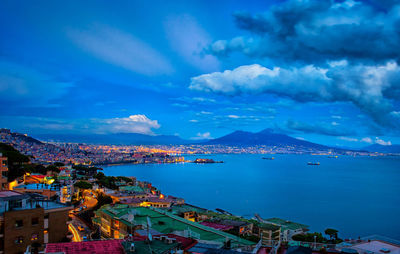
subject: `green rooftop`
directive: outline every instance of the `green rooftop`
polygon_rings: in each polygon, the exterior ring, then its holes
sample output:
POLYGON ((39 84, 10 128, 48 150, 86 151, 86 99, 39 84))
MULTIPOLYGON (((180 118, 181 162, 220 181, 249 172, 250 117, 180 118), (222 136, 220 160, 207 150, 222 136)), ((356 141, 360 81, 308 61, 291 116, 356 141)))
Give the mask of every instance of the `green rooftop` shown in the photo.
POLYGON ((159 240, 154 240, 150 242, 144 241, 137 241, 134 243, 135 249, 134 253, 130 251, 131 243, 132 242, 123 241, 122 244, 126 253, 129 254, 133 253, 140 254, 158 254, 169 253, 170 250, 175 248, 180 244, 178 243, 167 244, 159 240))
POLYGON ((294 222, 293 222, 279 218, 268 218, 270 219, 265 219, 266 222, 269 222, 278 225, 282 226, 284 229, 295 230, 302 229, 306 229, 310 227, 307 225, 294 222))
POLYGON ((207 209, 202 208, 187 204, 182 204, 184 205, 174 205, 169 208, 165 209, 167 210, 173 214, 175 215, 180 214, 186 212, 195 211, 193 212, 199 213, 203 213, 207 212, 207 209))
POLYGON ((182 231, 189 230, 192 237, 203 240, 212 241, 223 243, 228 239, 231 239, 233 246, 244 245, 254 245, 255 243, 213 228, 208 227, 195 222, 184 219, 164 210, 154 208, 140 207, 130 207, 127 205, 116 205, 113 207, 106 205, 97 211, 97 214, 103 212, 114 218, 119 218, 121 222, 131 227, 128 217, 129 213, 134 214, 134 220, 132 221, 133 225, 147 225, 147 218, 148 216, 152 224, 151 228, 157 231, 165 234, 174 232, 175 231, 182 231))
POLYGON ((147 189, 143 188, 139 186, 122 186, 118 188, 120 189, 118 190, 122 191, 137 192, 141 193, 142 192, 146 192, 147 189))

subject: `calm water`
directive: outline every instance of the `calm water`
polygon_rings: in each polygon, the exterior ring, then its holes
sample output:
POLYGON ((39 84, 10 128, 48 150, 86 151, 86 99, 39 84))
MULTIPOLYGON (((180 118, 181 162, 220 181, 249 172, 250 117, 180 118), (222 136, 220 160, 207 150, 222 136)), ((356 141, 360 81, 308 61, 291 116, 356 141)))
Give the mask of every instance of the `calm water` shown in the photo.
MULTIPOLYGON (((146 180, 151 182, 165 193, 185 198, 188 203, 211 209, 222 208, 234 214, 251 217, 257 212, 263 217, 279 217, 310 225, 312 230, 321 231, 328 227, 338 228, 340 236, 353 238, 375 234, 385 235, 400 240, 400 157, 341 157, 335 159, 324 156, 300 155, 274 155, 275 160, 263 160, 261 155, 211 155, 198 157, 225 161, 221 164, 195 164, 191 163, 177 164, 158 164, 113 166, 104 168, 104 174, 109 175, 135 176, 140 180, 146 180), (307 161, 321 161, 321 166, 308 166, 307 161)), ((196 157, 186 156, 185 158, 192 159, 196 157)))

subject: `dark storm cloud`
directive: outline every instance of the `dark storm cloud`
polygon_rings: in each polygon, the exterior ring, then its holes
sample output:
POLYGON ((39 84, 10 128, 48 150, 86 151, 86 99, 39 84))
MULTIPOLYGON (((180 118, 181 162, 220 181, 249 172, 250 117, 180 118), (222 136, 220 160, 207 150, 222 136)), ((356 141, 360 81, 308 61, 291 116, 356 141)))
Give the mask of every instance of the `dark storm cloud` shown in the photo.
POLYGON ((228 40, 220 40, 213 43, 210 47, 210 51, 216 55, 228 55, 233 52, 238 51, 252 57, 263 57, 287 61, 302 61, 306 63, 324 62, 328 60, 340 60, 382 62, 389 60, 398 60, 400 55, 400 5, 396 5, 390 1, 383 3, 377 1, 371 2, 312 0, 308 1, 290 0, 281 4, 272 6, 266 13, 253 15, 243 12, 234 13, 235 21, 238 27, 252 34, 248 36, 241 36, 228 40))

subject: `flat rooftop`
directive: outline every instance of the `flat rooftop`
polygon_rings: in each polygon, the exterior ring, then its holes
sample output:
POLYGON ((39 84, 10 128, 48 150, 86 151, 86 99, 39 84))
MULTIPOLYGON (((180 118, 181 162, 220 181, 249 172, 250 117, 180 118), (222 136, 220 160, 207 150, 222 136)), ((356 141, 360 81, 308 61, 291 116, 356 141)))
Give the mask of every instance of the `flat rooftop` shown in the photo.
POLYGON ((16 189, 22 189, 39 190, 55 190, 53 191, 59 190, 59 187, 54 186, 50 184, 44 184, 40 183, 36 184, 37 183, 33 183, 31 184, 27 184, 19 185, 13 188, 16 189))
POLYGON ((378 240, 371 240, 373 241, 353 245, 351 248, 358 250, 367 251, 367 252, 384 253, 396 254, 400 254, 400 246, 385 242, 378 240))
POLYGON ((22 194, 18 192, 7 190, 5 191, 0 191, 0 198, 5 198, 10 197, 21 196, 22 194))

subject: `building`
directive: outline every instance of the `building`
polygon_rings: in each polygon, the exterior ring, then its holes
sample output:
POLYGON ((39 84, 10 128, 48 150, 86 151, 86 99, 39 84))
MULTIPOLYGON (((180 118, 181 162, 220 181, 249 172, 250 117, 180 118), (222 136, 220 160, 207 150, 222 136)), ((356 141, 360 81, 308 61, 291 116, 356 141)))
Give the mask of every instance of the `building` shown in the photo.
POLYGON ((44 243, 58 242, 65 238, 68 232, 67 224, 68 212, 74 207, 69 207, 62 204, 44 199, 44 197, 36 194, 25 194, 14 191, 0 191, 0 253, 23 253, 27 247, 34 243, 38 243, 43 247, 44 243))
POLYGON ((309 229, 309 226, 303 224, 290 221, 279 218, 271 218, 267 219, 264 219, 263 222, 268 223, 282 227, 281 232, 281 236, 284 241, 289 241, 293 235, 306 233, 309 229))
POLYGON ((59 194, 59 199, 61 203, 67 203, 72 201, 72 199, 74 192, 74 186, 72 185, 66 185, 61 187, 60 188, 59 194))
POLYGON ((240 247, 256 245, 253 242, 246 240, 234 235, 205 226, 195 222, 190 221, 175 215, 162 209, 147 207, 131 207, 127 205, 104 205, 101 209, 97 210, 93 223, 99 226, 101 232, 104 237, 123 238, 136 230, 142 229, 146 229, 149 221, 151 225, 151 229, 162 234, 173 234, 185 237, 193 238, 200 242, 212 242, 223 246, 228 241, 232 242, 232 246, 240 247))
POLYGON ((341 250, 341 253, 349 253, 349 249, 355 251, 359 253, 379 253, 383 254, 385 253, 396 254, 400 254, 400 241, 396 240, 386 237, 378 235, 374 235, 370 236, 364 237, 357 240, 351 240, 347 242, 343 242, 336 247, 341 250))
POLYGON ((22 193, 36 193, 48 197, 46 198, 51 198, 60 192, 60 186, 55 184, 37 183, 33 183, 29 184, 22 184, 14 187, 14 191, 15 190, 22 193))
POLYGON ((3 156, 1 152, 0 154, 0 190, 8 189, 7 188, 7 176, 8 170, 7 161, 7 157, 3 156))
POLYGON ((173 213, 171 214, 173 214, 181 217, 194 222, 197 222, 203 219, 201 215, 202 214, 207 212, 209 210, 195 206, 188 204, 184 204, 184 199, 182 204, 182 202, 177 202, 166 211, 173 213))
POLYGON ((281 227, 277 225, 265 223, 255 223, 253 227, 253 234, 263 239, 262 240, 263 245, 267 245, 268 246, 273 245, 274 242, 277 241, 281 240, 281 227))

